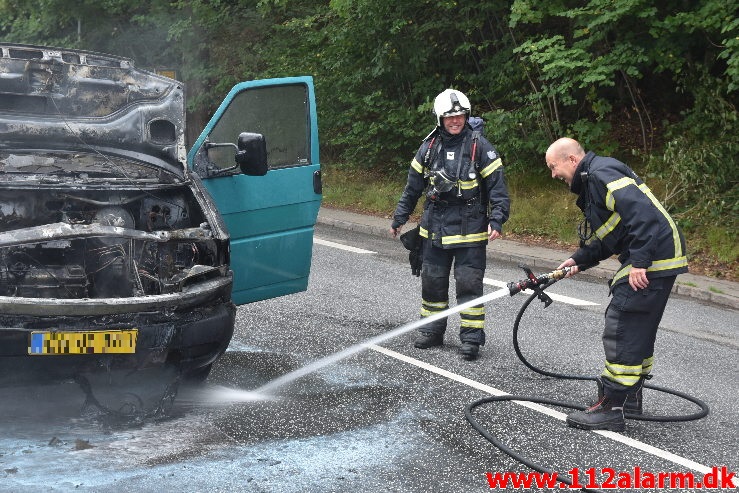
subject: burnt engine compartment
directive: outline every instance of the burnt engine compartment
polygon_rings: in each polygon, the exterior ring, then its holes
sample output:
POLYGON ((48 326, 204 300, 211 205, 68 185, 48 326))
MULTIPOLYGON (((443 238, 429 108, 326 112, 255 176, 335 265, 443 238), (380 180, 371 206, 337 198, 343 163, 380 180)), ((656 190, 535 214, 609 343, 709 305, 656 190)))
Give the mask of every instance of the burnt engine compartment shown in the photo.
POLYGON ((165 241, 145 240, 112 234, 74 239, 64 238, 9 245, 0 244, 0 296, 42 298, 108 298, 153 295, 181 291, 185 278, 223 264, 223 253, 219 251, 220 242, 212 238, 204 215, 188 187, 172 189, 115 191, 107 190, 0 190, 0 231, 22 233, 24 228, 37 227, 57 223, 112 226, 146 232, 173 231, 185 228, 203 228, 202 235, 177 237, 165 241))

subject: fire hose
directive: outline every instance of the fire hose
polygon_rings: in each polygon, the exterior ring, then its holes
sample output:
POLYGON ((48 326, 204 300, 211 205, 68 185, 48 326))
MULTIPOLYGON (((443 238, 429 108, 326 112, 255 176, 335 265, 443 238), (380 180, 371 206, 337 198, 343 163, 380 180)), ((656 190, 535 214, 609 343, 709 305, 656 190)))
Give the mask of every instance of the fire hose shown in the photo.
MULTIPOLYGON (((524 303, 518 313, 513 326, 513 340, 514 348, 519 359, 526 367, 539 374, 549 377, 561 379, 595 381, 596 377, 556 373, 538 368, 529 362, 521 352, 518 336, 520 323, 525 312, 534 299, 540 299, 546 309, 553 301, 544 290, 566 276, 573 268, 567 267, 537 276, 526 266, 520 266, 526 273, 527 277, 521 281, 508 283, 509 292, 511 296, 528 289, 534 291, 524 303)), ((480 406, 488 403, 510 401, 525 401, 579 410, 584 410, 587 406, 535 396, 519 395, 487 396, 465 406, 465 417, 472 427, 500 450, 515 460, 540 473, 554 475, 555 472, 531 460, 508 446, 501 440, 488 431, 474 416, 473 411, 480 406)), ((698 420, 709 414, 709 407, 700 399, 678 391, 643 382, 645 388, 673 395, 691 402, 699 407, 699 411, 690 414, 670 416, 625 413, 625 418, 633 420, 664 422, 676 422, 698 420)), ((557 474, 557 482, 573 486, 571 477, 557 474)), ((581 491, 598 492, 604 491, 597 489, 581 488, 581 491)))

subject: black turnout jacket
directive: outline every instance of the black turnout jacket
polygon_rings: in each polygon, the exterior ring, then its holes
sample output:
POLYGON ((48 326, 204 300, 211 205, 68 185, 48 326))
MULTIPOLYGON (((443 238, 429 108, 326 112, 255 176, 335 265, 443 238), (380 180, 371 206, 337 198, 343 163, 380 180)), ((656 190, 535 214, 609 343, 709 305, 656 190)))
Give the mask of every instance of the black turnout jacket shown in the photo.
POLYGON ((488 224, 495 230, 502 232, 502 227, 509 217, 509 198, 504 176, 502 160, 493 145, 482 136, 478 134, 474 163, 472 157, 473 129, 467 124, 461 133, 453 136, 439 128, 425 139, 411 163, 405 188, 394 213, 392 227, 396 228, 406 223, 423 193, 434 189, 439 182, 435 172, 443 170, 453 183, 452 189, 438 194, 427 193, 424 211, 420 224, 420 236, 431 239, 434 246, 445 248, 484 246, 488 241, 488 224))
POLYGON ((578 166, 570 188, 573 193, 578 194, 577 205, 583 212, 594 232, 594 238, 575 252, 571 257, 580 265, 593 264, 617 254, 622 266, 613 277, 612 285, 627 281, 631 267, 647 268, 647 276, 652 278, 678 275, 688 271, 685 240, 682 233, 666 210, 643 181, 625 164, 613 158, 598 156, 589 151, 578 166))

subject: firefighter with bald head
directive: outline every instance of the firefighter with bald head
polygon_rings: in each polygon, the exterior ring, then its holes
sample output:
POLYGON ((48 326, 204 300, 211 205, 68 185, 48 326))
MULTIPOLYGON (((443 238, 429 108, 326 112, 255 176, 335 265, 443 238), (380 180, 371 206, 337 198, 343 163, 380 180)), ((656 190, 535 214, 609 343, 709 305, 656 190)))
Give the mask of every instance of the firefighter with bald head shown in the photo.
POLYGON ((598 390, 597 402, 585 410, 571 413, 566 420, 569 426, 584 429, 601 429, 621 431, 625 428, 624 413, 642 414, 642 392, 644 380, 650 377, 654 361, 654 349, 657 330, 677 275, 688 271, 685 238, 668 212, 638 175, 624 163, 611 157, 603 157, 587 151, 574 139, 565 137, 553 142, 545 153, 545 160, 553 178, 563 180, 577 197, 576 203, 585 215, 580 227, 580 248, 558 268, 571 267, 568 277, 616 254, 621 265, 610 281, 611 300, 606 310, 602 339, 605 355, 605 363, 601 374, 596 379, 598 390))
MULTIPOLYGON (((483 279, 486 267, 486 247, 488 243, 500 237, 503 225, 509 217, 509 197, 505 181, 502 161, 497 151, 481 132, 470 125, 471 105, 464 93, 454 89, 447 89, 436 97, 434 103, 435 128, 424 140, 411 163, 405 188, 395 210, 390 230, 393 237, 398 235, 422 196, 426 198, 419 230, 422 255, 422 262, 420 272, 422 283, 421 318, 428 317, 443 311, 449 307, 450 274, 453 266, 456 289, 456 302, 461 304, 483 295, 483 279)), ((481 304, 460 311, 460 353, 465 360, 478 359, 480 347, 485 344, 485 306, 481 304)), ((420 327, 414 346, 422 350, 443 345, 448 319, 442 318, 420 327)))

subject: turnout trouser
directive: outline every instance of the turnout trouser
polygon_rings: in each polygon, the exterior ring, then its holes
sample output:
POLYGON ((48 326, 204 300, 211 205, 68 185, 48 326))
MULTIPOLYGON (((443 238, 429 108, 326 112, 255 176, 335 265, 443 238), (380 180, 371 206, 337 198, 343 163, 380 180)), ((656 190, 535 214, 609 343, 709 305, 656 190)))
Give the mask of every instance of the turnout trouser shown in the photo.
POLYGON ((612 299, 605 312, 605 329, 602 337, 606 361, 601 375, 605 394, 616 400, 620 400, 652 371, 654 348, 657 330, 665 309, 676 276, 649 279, 649 288, 634 291, 628 283, 620 283, 612 288, 612 299))
MULTIPOLYGON (((424 253, 421 275, 422 283, 422 296, 421 317, 428 317, 449 308, 449 290, 451 267, 454 266, 457 305, 479 297, 483 294, 483 280, 486 264, 486 252, 485 245, 447 249, 432 246, 431 241, 425 240, 424 253)), ((485 308, 483 303, 460 311, 460 342, 469 342, 483 345, 485 341, 484 325, 485 321, 485 308)), ((435 334, 443 334, 447 326, 447 319, 443 318, 421 327, 419 332, 435 334)))

